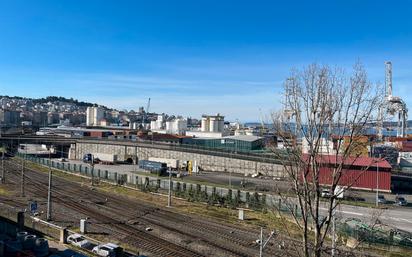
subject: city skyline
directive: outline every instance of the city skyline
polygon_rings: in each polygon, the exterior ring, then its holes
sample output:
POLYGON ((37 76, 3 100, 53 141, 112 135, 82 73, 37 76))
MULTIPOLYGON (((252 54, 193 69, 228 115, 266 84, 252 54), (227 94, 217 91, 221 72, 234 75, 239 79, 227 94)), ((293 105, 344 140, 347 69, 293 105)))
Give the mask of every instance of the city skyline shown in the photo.
POLYGON ((412 80, 408 70, 412 63, 411 52, 408 46, 412 43, 411 22, 407 14, 412 10, 408 4, 388 5, 381 3, 346 1, 340 4, 327 2, 279 4, 263 1, 252 6, 246 2, 235 2, 196 4, 186 1, 170 4, 165 1, 154 4, 123 1, 119 4, 114 2, 89 1, 85 3, 73 1, 42 1, 38 3, 14 1, 0 3, 1 16, 0 21, 0 87, 3 95, 31 97, 62 96, 100 104, 117 109, 135 109, 145 105, 150 96, 152 111, 198 117, 204 113, 221 113, 231 120, 238 119, 243 122, 258 121, 261 109, 264 116, 280 107, 279 95, 282 83, 292 68, 300 68, 313 62, 342 67, 349 72, 353 64, 359 60, 363 63, 372 82, 384 83, 384 61, 391 60, 393 64, 394 95, 401 95, 410 107, 412 102, 409 98, 408 87, 412 80))

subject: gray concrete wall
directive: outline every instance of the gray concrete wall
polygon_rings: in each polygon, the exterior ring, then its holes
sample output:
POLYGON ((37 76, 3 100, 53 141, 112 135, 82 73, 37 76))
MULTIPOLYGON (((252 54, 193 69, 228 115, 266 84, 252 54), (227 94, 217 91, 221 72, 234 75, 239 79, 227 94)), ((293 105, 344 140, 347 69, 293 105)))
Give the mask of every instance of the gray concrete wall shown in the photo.
POLYGON ((72 144, 70 149, 71 155, 71 159, 81 159, 84 154, 89 153, 102 153, 117 154, 119 162, 130 158, 136 161, 136 157, 139 160, 146 160, 150 157, 165 158, 177 159, 181 161, 196 161, 201 169, 211 171, 224 171, 249 175, 259 172, 265 175, 280 177, 286 176, 282 166, 278 164, 255 161, 226 157, 216 156, 204 154, 185 152, 174 150, 157 149, 138 146, 134 146, 85 143, 72 144))

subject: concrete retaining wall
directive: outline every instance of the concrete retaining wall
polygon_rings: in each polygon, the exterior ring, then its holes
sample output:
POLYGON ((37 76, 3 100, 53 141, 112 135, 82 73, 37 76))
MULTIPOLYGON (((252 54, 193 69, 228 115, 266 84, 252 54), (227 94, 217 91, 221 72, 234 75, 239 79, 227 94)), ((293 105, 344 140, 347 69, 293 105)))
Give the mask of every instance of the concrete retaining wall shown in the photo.
POLYGON ((226 157, 203 154, 178 151, 174 150, 159 149, 137 146, 118 145, 85 143, 79 143, 75 144, 72 144, 70 150, 70 159, 81 159, 84 154, 91 153, 101 153, 118 154, 118 161, 124 161, 130 158, 134 161, 139 160, 146 160, 150 157, 165 158, 177 159, 181 161, 196 161, 199 167, 204 170, 213 171, 224 171, 249 175, 259 172, 265 175, 280 177, 285 177, 286 175, 282 166, 282 165, 272 163, 255 161, 226 157))

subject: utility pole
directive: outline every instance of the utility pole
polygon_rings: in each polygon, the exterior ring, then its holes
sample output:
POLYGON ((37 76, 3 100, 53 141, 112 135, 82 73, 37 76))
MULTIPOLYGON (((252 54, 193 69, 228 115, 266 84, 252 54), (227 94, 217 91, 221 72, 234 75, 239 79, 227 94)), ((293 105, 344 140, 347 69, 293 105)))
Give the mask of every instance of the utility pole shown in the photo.
POLYGON ((4 150, 5 152, 4 143, 2 146, 2 160, 1 164, 2 168, 1 178, 1 182, 2 184, 5 183, 5 176, 4 161, 4 150))
POLYGON ((49 149, 49 173, 48 190, 47 207, 47 214, 46 218, 48 222, 49 221, 52 219, 52 214, 51 216, 52 211, 51 200, 51 195, 52 181, 52 177, 51 160, 51 149, 49 149))
POLYGON ((267 241, 264 241, 263 234, 263 227, 261 227, 260 237, 259 242, 260 249, 259 253, 259 257, 263 257, 263 250, 266 246, 267 244, 270 240, 275 234, 274 230, 273 232, 272 230, 269 236, 266 240, 267 241))
POLYGON ((171 171, 170 169, 168 170, 169 174, 169 184, 168 199, 168 203, 167 207, 171 207, 172 203, 171 194, 172 187, 171 189, 172 185, 171 175, 171 171))
POLYGON ((25 146, 25 153, 23 157, 22 163, 21 178, 21 197, 24 197, 25 195, 25 190, 24 186, 25 182, 25 162, 27 151, 27 146, 25 146))
POLYGON ((378 206, 379 202, 378 203, 379 197, 379 162, 381 158, 381 156, 379 153, 379 158, 377 164, 377 168, 376 183, 376 206, 378 206))
POLYGON ((94 156, 92 153, 91 158, 91 186, 94 186, 94 156))

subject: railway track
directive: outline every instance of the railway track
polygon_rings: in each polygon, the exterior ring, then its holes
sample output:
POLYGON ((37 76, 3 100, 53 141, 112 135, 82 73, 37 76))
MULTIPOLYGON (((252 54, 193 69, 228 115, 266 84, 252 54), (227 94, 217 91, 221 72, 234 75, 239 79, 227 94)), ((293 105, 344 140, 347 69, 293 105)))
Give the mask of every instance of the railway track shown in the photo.
MULTIPOLYGON (((252 231, 236 227, 232 225, 224 224, 206 219, 194 219, 190 216, 173 212, 150 205, 143 202, 137 202, 129 198, 115 196, 102 192, 91 191, 88 187, 78 190, 79 184, 75 182, 55 178, 54 187, 59 187, 60 191, 64 189, 65 195, 69 195, 79 199, 86 198, 86 203, 93 205, 98 208, 98 213, 101 214, 104 209, 111 214, 115 214, 116 218, 123 218, 125 223, 129 220, 138 219, 150 225, 154 225, 191 238, 200 240, 221 250, 232 256, 249 256, 256 255, 258 251, 258 246, 255 242, 258 236, 258 231, 252 231), (56 185, 56 180, 61 183, 56 185), (103 203, 107 203, 103 205, 95 203, 103 203)), ((281 256, 277 247, 272 247, 268 245, 264 252, 270 253, 274 256, 281 256)), ((41 173, 42 179, 37 182, 43 183, 43 186, 47 186, 47 174, 41 173)))
MULTIPOLYGON (((205 256, 182 245, 175 244, 146 232, 141 228, 126 223, 131 220, 138 220, 149 225, 153 225, 172 232, 204 242, 221 251, 227 256, 256 256, 258 252, 258 246, 252 243, 259 237, 257 232, 205 219, 194 219, 188 215, 177 213, 142 202, 138 202, 129 198, 118 196, 95 190, 91 190, 89 186, 82 186, 78 183, 57 177, 53 181, 53 186, 59 190, 53 190, 53 200, 59 204, 92 218, 102 224, 110 224, 110 228, 106 225, 105 228, 120 234, 125 238, 129 238, 129 244, 152 253, 158 256, 205 256), (73 199, 86 199, 79 202, 73 201, 73 199)), ((29 170, 26 174, 27 188, 32 194, 47 198, 47 173, 29 170)), ((272 256, 284 256, 286 250, 288 256, 297 256, 296 252, 299 242, 290 242, 295 240, 280 235, 278 239, 288 240, 293 247, 281 251, 274 245, 266 247, 264 251, 272 256)), ((14 170, 12 178, 16 185, 20 183, 20 171, 15 164, 6 163, 8 170, 14 170)), ((8 200, 0 198, 0 202, 8 200)))
MULTIPOLYGON (((53 192, 54 200, 67 207, 77 210, 84 215, 95 218, 101 222, 106 222, 110 221, 118 226, 125 226, 120 224, 118 219, 114 219, 106 215, 102 215, 102 210, 95 210, 90 206, 94 203, 101 202, 118 203, 115 205, 110 205, 107 211, 125 221, 133 219, 139 219, 150 225, 154 225, 191 238, 200 240, 224 252, 229 256, 249 256, 257 254, 257 247, 253 247, 251 244, 257 236, 257 233, 242 231, 242 233, 252 235, 254 239, 243 239, 236 235, 228 236, 226 231, 235 231, 236 228, 226 226, 220 229, 211 230, 209 227, 214 223, 208 222, 204 224, 187 216, 178 214, 124 198, 115 197, 104 193, 93 191, 91 195, 89 188, 79 188, 79 184, 64 180, 63 184, 60 178, 54 178, 54 187, 59 188, 59 193, 53 192), (88 200, 82 204, 69 201, 65 199, 67 195, 80 199, 86 196, 88 200), (83 204, 89 205, 85 211, 83 204)), ((30 171, 26 171, 27 181, 26 188, 30 188, 32 194, 46 197, 47 179, 47 174, 30 171)), ((17 173, 14 179, 17 185, 20 180, 20 171, 15 169, 17 173)), ((105 205, 93 204, 101 209, 105 205)), ((13 165, 8 165, 8 169, 14 169, 13 165)), ((189 256, 196 256, 192 252, 189 256)), ((144 245, 140 248, 145 249, 144 245)))
MULTIPOLYGON (((156 256, 176 256, 189 257, 191 256, 198 257, 205 256, 196 252, 175 244, 169 242, 128 225, 119 223, 119 221, 111 217, 93 209, 86 205, 73 201, 71 197, 67 197, 67 192, 63 189, 61 189, 62 192, 54 190, 53 193, 54 200, 57 200, 57 203, 102 223, 110 224, 111 229, 117 233, 119 233, 128 238, 128 243, 138 248, 149 252, 156 256)), ((26 171, 26 175, 30 182, 26 184, 26 192, 38 196, 45 198, 47 197, 47 191, 45 189, 47 185, 42 177, 43 174, 30 171, 26 171)), ((8 179, 18 183, 18 176, 9 176, 8 179)))

